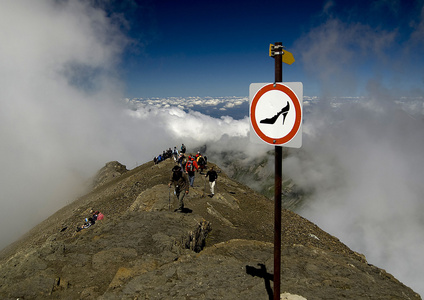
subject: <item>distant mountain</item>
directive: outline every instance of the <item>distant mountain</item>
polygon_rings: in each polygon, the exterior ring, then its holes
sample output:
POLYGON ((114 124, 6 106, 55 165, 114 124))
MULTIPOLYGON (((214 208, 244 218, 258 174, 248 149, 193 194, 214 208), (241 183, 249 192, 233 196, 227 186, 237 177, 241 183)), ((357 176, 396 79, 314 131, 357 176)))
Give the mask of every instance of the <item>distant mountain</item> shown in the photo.
MULTIPOLYGON (((95 179, 93 190, 60 210, 34 228, 18 241, 0 251, 0 299, 272 299, 273 247, 273 202, 248 187, 228 177, 224 172, 220 172, 214 197, 209 196, 207 183, 201 173, 196 173, 195 185, 186 198, 185 204, 187 209, 185 213, 174 212, 177 203, 172 190, 167 185, 174 162, 167 160, 156 165, 150 162, 131 170, 116 162, 107 163, 95 179), (98 210, 105 215, 104 219, 81 231, 75 231, 90 214, 90 210, 98 210)), ((281 289, 287 299, 294 299, 294 294, 309 299, 421 299, 420 296, 385 271, 367 263, 364 256, 351 250, 335 237, 328 234, 309 221, 288 210, 282 210, 282 262, 281 289)))

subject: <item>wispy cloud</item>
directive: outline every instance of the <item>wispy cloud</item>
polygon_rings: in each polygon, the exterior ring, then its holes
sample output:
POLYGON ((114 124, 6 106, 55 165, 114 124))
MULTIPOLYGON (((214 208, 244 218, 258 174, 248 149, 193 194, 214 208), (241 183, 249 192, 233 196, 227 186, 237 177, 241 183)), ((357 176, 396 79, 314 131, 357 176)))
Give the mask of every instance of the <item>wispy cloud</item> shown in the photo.
POLYGON ((205 99, 191 98, 149 99, 146 107, 131 111, 123 101, 122 83, 118 78, 120 55, 130 41, 120 30, 121 26, 103 10, 89 5, 90 1, 58 1, 42 0, 37 2, 29 1, 3 1, 0 16, 2 46, 0 51, 0 138, 2 142, 0 147, 1 179, 0 199, 2 207, 0 214, 0 227, 9 229, 2 231, 0 238, 0 248, 5 246, 42 220, 82 193, 89 178, 108 161, 117 160, 131 168, 137 164, 151 160, 158 152, 182 142, 193 147, 199 146, 207 140, 216 142, 224 133, 234 137, 247 132, 248 126, 245 120, 226 118, 215 119, 202 114, 184 111, 206 101, 211 106, 228 103, 228 99, 211 98, 205 99))
POLYGON ((119 153, 128 156, 128 151, 120 145, 123 127, 117 120, 124 116, 116 112, 114 101, 122 97, 120 81, 116 77, 116 67, 127 40, 101 9, 94 8, 82 1, 3 1, 0 16, 2 46, 0 52, 0 137, 2 141, 0 151, 0 162, 2 166, 0 199, 2 207, 0 220, 2 228, 9 228, 1 233, 0 246, 4 246, 81 192, 81 184, 104 160, 111 159, 119 153))
POLYGON ((335 13, 329 14, 334 6, 327 6, 328 18, 298 40, 297 47, 306 71, 319 82, 322 89, 322 99, 330 100, 333 96, 359 94, 365 98, 333 109, 329 101, 324 101, 312 111, 305 122, 303 148, 286 160, 284 170, 299 185, 314 195, 300 213, 340 239, 355 250, 364 253, 370 262, 386 270, 418 292, 424 293, 422 269, 424 265, 418 254, 424 250, 424 244, 420 236, 424 226, 420 213, 424 208, 424 190, 421 183, 424 167, 424 158, 421 150, 424 146, 423 99, 424 93, 422 88, 417 88, 409 83, 419 74, 414 64, 403 48, 415 48, 420 34, 420 18, 416 19, 417 25, 401 40, 398 33, 402 28, 380 29, 378 24, 364 23, 352 17, 340 20, 335 13), (398 99, 400 95, 413 95, 419 97, 412 103, 415 110, 401 110, 397 104, 407 105, 398 99))

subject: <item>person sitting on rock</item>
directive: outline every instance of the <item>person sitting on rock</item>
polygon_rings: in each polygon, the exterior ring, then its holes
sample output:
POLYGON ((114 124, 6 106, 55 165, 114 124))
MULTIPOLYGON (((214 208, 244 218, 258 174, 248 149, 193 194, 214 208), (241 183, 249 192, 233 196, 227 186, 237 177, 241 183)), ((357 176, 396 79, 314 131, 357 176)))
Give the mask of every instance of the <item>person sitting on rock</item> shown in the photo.
POLYGON ((95 222, 97 219, 97 217, 98 211, 90 210, 91 217, 95 222))
POLYGON ((104 218, 104 216, 101 212, 97 211, 96 210, 97 218, 98 222, 99 220, 103 220, 104 218))
POLYGON ((91 210, 90 213, 92 214, 92 218, 94 221, 101 220, 104 218, 104 215, 98 211, 91 210))
POLYGON ((95 220, 92 219, 94 218, 89 217, 91 218, 85 218, 85 223, 79 227, 77 227, 77 232, 83 229, 85 229, 93 225, 94 223, 95 225, 95 220))

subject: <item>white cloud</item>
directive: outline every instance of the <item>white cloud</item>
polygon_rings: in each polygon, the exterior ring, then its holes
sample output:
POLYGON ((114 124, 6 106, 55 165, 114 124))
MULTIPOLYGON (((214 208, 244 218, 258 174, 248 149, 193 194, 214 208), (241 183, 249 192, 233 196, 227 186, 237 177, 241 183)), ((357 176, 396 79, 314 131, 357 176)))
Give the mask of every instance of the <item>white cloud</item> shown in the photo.
POLYGON ((421 214, 424 208, 424 188, 421 183, 424 167, 424 158, 420 149, 424 147, 424 126, 423 122, 394 107, 384 105, 384 99, 380 99, 376 102, 343 106, 331 113, 327 110, 325 119, 322 111, 315 111, 305 125, 304 146, 301 151, 284 162, 284 170, 303 188, 313 192, 313 196, 300 213, 340 239, 354 250, 365 254, 369 262, 385 269, 418 292, 422 292, 422 286, 424 262, 415 254, 424 251, 424 244, 420 237, 424 229, 421 214))
POLYGON ((209 107, 222 110, 224 108, 235 108, 240 106, 244 104, 248 101, 247 97, 227 97, 211 98, 207 97, 203 98, 197 97, 171 97, 169 98, 154 98, 142 99, 138 98, 132 99, 127 99, 131 106, 135 108, 143 107, 147 105, 152 105, 154 104, 159 107, 161 106, 166 107, 174 106, 186 110, 195 108, 195 107, 204 109, 209 107))
MULTIPOLYGON (((424 207, 422 180, 424 167, 424 158, 421 150, 424 146, 424 128, 422 112, 423 88, 410 91, 407 84, 417 74, 414 65, 397 44, 398 30, 386 31, 359 23, 346 23, 333 16, 321 25, 313 29, 298 41, 297 48, 306 69, 321 84, 323 102, 308 115, 305 121, 302 149, 286 160, 284 170, 301 186, 315 195, 300 213, 340 239, 353 249, 365 254, 369 262, 383 268, 419 293, 424 294, 423 262, 417 254, 424 251, 424 244, 420 236, 424 228, 420 213, 424 207), (401 110, 394 101, 400 94, 412 92, 418 97, 414 105, 418 109, 412 115, 401 110), (331 101, 333 96, 356 94, 362 87, 364 97, 345 105, 331 101), (401 68, 402 72, 390 73, 394 68, 401 68), (390 78, 388 74, 395 74, 396 78, 390 78)), ((402 41, 405 49, 417 42, 421 30, 419 24, 409 40, 402 41)))
MULTIPOLYGON (((231 137, 241 136, 247 138, 249 130, 249 122, 247 118, 240 120, 235 120, 230 117, 223 117, 219 119, 213 118, 198 112, 191 111, 187 113, 178 107, 171 106, 167 108, 159 108, 147 106, 139 107, 137 111, 129 111, 130 116, 136 119, 142 119, 146 120, 148 118, 151 123, 161 124, 163 131, 170 133, 171 137, 169 143, 171 145, 181 141, 190 147, 190 143, 193 148, 201 146, 205 143, 218 141, 223 135, 227 135, 231 137)), ((160 148, 156 150, 165 150, 160 148)))
MULTIPOLYGON (((295 47, 300 55, 300 60, 306 71, 311 73, 319 82, 324 95, 329 94, 335 96, 355 95, 358 91, 363 92, 361 88, 363 72, 364 69, 371 69, 378 67, 378 63, 382 64, 392 60, 394 53, 389 51, 394 44, 397 35, 397 31, 387 31, 376 29, 364 24, 358 23, 347 23, 335 18, 329 18, 326 22, 315 28, 298 40, 295 47), (378 60, 374 59, 376 56, 378 60)), ((369 73, 370 77, 374 74, 369 73)), ((368 75, 365 80, 369 79, 368 75)))
POLYGON ((125 122, 115 122, 124 115, 117 113, 113 101, 120 98, 121 85, 114 75, 120 53, 127 40, 110 22, 103 11, 91 7, 82 1, 10 1, 4 0, 0 12, 0 36, 2 43, 0 54, 0 136, 1 142, 0 155, 2 188, 0 192, 1 209, 0 226, 8 229, 1 232, 0 247, 4 246, 41 220, 71 200, 82 191, 81 183, 106 161, 133 155, 119 141, 125 140, 125 122))

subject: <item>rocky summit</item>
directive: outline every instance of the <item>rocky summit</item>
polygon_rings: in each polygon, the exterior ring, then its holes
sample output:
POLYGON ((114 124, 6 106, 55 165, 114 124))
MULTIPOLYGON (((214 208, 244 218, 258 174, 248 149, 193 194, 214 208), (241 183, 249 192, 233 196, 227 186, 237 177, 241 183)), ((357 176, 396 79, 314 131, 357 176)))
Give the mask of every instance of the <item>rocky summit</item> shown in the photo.
MULTIPOLYGON (((92 191, 63 208, 34 228, 19 240, 0 252, 0 299, 211 299, 273 299, 273 202, 220 172, 214 197, 209 196, 209 187, 202 173, 196 173, 194 185, 185 199, 185 211, 174 212, 178 201, 168 183, 174 162, 169 159, 156 165, 150 162, 131 170, 117 162, 108 163, 95 178, 92 191), (105 217, 86 229, 78 230, 92 210, 99 210, 105 217)), ((367 263, 366 258, 350 249, 336 238, 300 216, 288 210, 282 210, 282 231, 281 299, 422 299, 419 295, 384 270, 367 263)))

